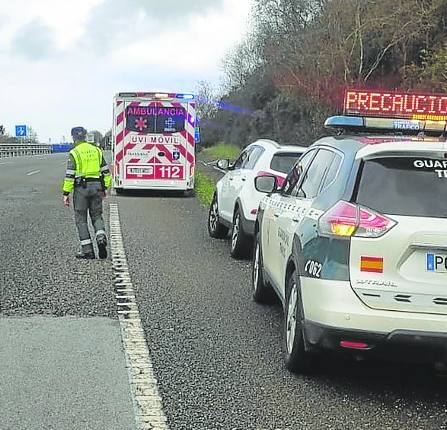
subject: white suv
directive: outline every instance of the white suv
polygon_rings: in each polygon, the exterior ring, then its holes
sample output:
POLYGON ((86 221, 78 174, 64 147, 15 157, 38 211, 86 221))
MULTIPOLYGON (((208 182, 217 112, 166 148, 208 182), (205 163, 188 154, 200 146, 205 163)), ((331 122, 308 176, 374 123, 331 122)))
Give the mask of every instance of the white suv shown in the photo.
POLYGON ((208 229, 210 236, 214 238, 225 238, 231 228, 232 233, 231 248, 230 254, 235 258, 241 258, 247 255, 249 251, 259 204, 264 195, 256 190, 254 186, 254 179, 258 176, 274 175, 279 183, 283 183, 291 168, 306 148, 297 146, 282 146, 271 140, 261 139, 245 147, 233 165, 227 160, 219 160, 217 164, 221 169, 227 170, 226 174, 217 184, 215 193, 209 210, 208 229))

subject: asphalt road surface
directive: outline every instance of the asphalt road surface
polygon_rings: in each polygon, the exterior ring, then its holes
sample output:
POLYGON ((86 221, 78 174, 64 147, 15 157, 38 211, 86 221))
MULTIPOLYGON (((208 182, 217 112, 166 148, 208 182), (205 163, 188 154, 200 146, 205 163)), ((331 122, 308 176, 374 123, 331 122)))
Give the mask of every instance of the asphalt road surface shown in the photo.
MULTIPOLYGON (((193 430, 358 429, 447 429, 447 379, 435 375, 426 367, 377 363, 354 363, 328 358, 316 376, 294 376, 284 368, 281 337, 282 311, 280 305, 260 306, 251 300, 249 261, 235 261, 229 258, 229 242, 209 239, 206 230, 206 211, 195 198, 149 193, 134 193, 108 200, 118 204, 127 257, 151 356, 165 411, 171 430, 189 429, 193 430)), ((58 190, 62 156, 52 156, 41 160, 12 160, 11 165, 0 165, 0 195, 2 280, 0 293, 3 324, 8 323, 10 315, 25 317, 37 314, 64 318, 68 315, 88 321, 85 317, 106 318, 113 323, 115 316, 111 278, 110 262, 73 262, 72 255, 76 249, 75 232, 70 216, 60 206, 58 190), (26 172, 42 170, 28 177, 26 172)), ((0 398, 0 411, 7 414, 11 403, 0 398)), ((122 369, 117 358, 114 365, 119 375, 122 369)), ((127 394, 126 384, 118 383, 118 388, 127 394)), ((10 388, 0 390, 0 395, 7 396, 10 388)), ((104 406, 102 414, 112 413, 104 406)), ((127 409, 123 408, 122 416, 127 416, 127 409)), ((22 368, 22 380, 27 375, 22 368)))
POLYGON ((64 175, 66 154, 25 158, 0 159, 0 430, 130 430, 136 428, 126 366, 122 348, 112 284, 112 273, 110 261, 77 261, 73 258, 77 248, 73 211, 62 207, 61 182, 64 175))

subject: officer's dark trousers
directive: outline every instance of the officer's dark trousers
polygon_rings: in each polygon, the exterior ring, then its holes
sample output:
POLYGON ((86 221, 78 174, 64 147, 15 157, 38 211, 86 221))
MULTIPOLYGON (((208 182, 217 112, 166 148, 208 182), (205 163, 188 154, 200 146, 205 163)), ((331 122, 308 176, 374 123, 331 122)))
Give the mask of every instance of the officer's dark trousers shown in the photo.
POLYGON ((75 212, 75 219, 83 252, 93 252, 93 246, 88 227, 88 213, 89 213, 95 232, 97 238, 102 235, 105 235, 105 227, 102 215, 103 211, 102 206, 102 187, 100 181, 96 182, 86 182, 86 189, 81 186, 76 186, 74 190, 73 199, 73 204, 75 212))

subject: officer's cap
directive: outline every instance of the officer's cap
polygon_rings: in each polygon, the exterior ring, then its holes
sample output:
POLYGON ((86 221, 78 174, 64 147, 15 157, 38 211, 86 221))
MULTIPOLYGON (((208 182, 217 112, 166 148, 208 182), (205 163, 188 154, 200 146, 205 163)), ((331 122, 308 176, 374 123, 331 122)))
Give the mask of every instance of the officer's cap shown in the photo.
POLYGON ((87 130, 83 127, 75 127, 71 129, 71 134, 73 138, 78 140, 81 139, 85 139, 87 135, 87 130))

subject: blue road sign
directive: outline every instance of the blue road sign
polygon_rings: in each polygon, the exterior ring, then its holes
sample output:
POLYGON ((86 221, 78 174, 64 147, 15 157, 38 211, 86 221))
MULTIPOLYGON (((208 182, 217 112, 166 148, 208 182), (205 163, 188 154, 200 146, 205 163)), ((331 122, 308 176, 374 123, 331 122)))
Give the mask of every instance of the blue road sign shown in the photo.
POLYGON ((16 125, 15 128, 15 133, 16 137, 26 137, 27 133, 27 126, 25 125, 16 125))
POLYGON ((200 143, 200 129, 201 128, 197 127, 195 129, 195 141, 196 143, 200 143))

